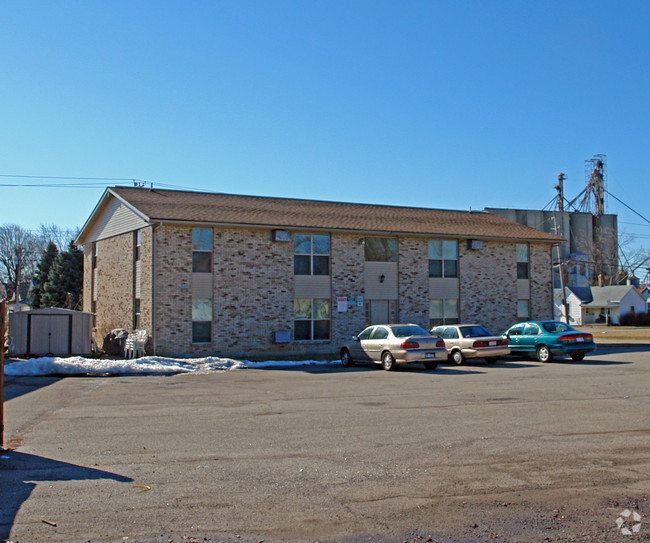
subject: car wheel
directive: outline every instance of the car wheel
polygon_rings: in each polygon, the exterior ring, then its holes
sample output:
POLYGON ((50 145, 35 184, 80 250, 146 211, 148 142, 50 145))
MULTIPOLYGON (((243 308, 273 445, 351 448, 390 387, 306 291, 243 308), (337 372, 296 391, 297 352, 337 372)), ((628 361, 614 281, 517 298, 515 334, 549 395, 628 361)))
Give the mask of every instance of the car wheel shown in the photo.
POLYGON ((537 350, 537 360, 541 362, 547 362, 552 361, 553 357, 553 356, 549 348, 545 345, 540 345, 537 350))
POLYGON ((490 357, 492 358, 487 358, 485 359, 487 364, 495 364, 499 359, 495 357, 490 357))
POLYGON ((434 370, 437 368, 438 364, 438 362, 425 362, 424 365, 427 370, 434 370))
POLYGON ((574 353, 570 355, 571 357, 574 361, 580 361, 584 359, 585 355, 585 353, 574 353))
POLYGON ((382 354, 382 365, 383 369, 387 371, 391 371, 395 369, 396 365, 395 360, 391 353, 387 351, 382 354))
POLYGON ((453 352, 452 351, 451 358, 455 365, 462 365, 464 361, 464 357, 461 351, 459 350, 457 350, 453 352))
POLYGON ((345 367, 348 367, 354 365, 354 362, 348 350, 347 349, 343 349, 340 356, 342 365, 345 367))

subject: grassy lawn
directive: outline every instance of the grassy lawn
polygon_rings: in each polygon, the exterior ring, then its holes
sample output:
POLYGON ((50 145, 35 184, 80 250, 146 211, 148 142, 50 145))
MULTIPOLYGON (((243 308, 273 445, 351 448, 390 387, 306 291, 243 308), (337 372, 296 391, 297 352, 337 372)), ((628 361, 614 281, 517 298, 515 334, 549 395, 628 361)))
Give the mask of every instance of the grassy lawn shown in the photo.
POLYGON ((633 327, 617 326, 595 325, 587 325, 583 326, 576 326, 576 328, 582 331, 588 332, 593 334, 596 341, 600 338, 605 339, 630 340, 645 340, 650 342, 650 327, 633 327))

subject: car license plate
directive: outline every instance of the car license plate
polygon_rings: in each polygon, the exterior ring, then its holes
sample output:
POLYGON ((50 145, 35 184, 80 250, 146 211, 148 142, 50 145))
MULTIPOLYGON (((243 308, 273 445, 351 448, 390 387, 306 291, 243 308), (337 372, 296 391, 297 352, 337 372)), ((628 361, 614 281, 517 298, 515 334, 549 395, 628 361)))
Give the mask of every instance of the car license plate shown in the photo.
POLYGON ((489 346, 496 346, 496 341, 489 341, 489 346))
POLYGON ((582 337, 577 337, 576 340, 578 342, 584 342, 584 338, 582 337))
POLYGON ((435 353, 425 353, 425 358, 428 359, 435 358, 435 353))

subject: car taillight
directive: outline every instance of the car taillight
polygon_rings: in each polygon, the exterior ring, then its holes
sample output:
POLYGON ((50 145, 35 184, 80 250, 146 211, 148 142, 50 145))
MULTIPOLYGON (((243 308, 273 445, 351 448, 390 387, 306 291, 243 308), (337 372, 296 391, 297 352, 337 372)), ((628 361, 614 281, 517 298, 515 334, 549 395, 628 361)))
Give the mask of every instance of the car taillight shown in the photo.
POLYGON ((570 335, 560 336, 558 339, 559 342, 572 344, 574 343, 593 342, 593 335, 586 333, 581 334, 570 335))
POLYGON ((436 344, 436 347, 440 348, 444 348, 445 347, 445 343, 443 339, 439 339, 436 344))
POLYGON ((484 340, 476 340, 478 341, 474 341, 473 346, 475 348, 488 347, 489 344, 488 341, 484 340))
POLYGON ((414 349, 419 348, 419 343, 418 343, 414 341, 407 341, 401 344, 401 346, 402 349, 414 349))
POLYGON ((507 345, 508 343, 506 339, 502 338, 501 338, 497 340, 497 345, 507 345))

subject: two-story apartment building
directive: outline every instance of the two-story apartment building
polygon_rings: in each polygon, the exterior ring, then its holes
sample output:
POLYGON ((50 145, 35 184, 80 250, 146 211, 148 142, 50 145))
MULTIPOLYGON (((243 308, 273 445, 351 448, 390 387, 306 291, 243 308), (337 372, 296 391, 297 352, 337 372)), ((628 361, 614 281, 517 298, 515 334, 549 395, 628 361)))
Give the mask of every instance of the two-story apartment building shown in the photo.
POLYGON ((342 342, 371 322, 413 322, 428 328, 439 323, 480 322, 498 333, 519 319, 552 317, 551 247, 561 238, 488 213, 135 188, 118 187, 107 189, 79 234, 76 242, 84 245, 84 310, 95 314, 94 333, 98 345, 113 328, 147 329, 156 355, 250 355, 270 353, 335 353, 342 342))

